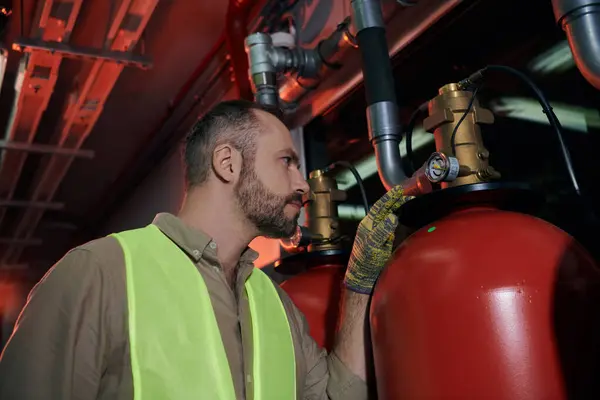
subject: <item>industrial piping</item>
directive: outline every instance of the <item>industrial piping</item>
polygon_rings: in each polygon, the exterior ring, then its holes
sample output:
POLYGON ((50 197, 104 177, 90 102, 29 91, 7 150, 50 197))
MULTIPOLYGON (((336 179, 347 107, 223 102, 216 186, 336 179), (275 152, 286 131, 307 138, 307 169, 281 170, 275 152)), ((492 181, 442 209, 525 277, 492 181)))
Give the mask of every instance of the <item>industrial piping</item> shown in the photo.
POLYGON ((323 40, 313 49, 305 49, 300 47, 290 48, 274 46, 271 36, 265 33, 256 33, 249 35, 246 39, 246 48, 253 91, 256 102, 268 108, 278 108, 280 104, 279 100, 283 101, 284 105, 290 105, 298 101, 311 90, 316 87, 329 70, 340 68, 339 59, 343 50, 350 46, 354 46, 354 39, 349 32, 348 27, 351 19, 347 18, 339 24, 336 30, 323 40), (296 72, 295 76, 289 75, 278 90, 278 72, 296 72))
POLYGON ((590 0, 552 0, 552 4, 556 21, 566 33, 571 50, 577 67, 588 82, 597 89, 600 89, 600 1, 590 0))
POLYGON ((399 146, 401 127, 399 120, 397 102, 390 58, 387 45, 384 22, 381 7, 379 0, 351 0, 353 19, 357 29, 356 38, 361 54, 363 76, 367 102, 367 113, 369 136, 375 151, 379 175, 384 187, 388 190, 404 181, 406 176, 403 170, 399 146))

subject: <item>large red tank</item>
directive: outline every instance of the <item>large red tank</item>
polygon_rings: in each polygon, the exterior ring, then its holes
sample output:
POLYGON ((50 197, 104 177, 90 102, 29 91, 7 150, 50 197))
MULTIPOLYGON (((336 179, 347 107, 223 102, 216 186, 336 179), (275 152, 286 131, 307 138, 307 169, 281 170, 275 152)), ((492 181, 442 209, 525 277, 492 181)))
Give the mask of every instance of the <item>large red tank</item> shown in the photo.
POLYGON ((400 246, 376 285, 371 310, 371 324, 379 400, 413 399, 484 399, 529 400, 572 398, 599 398, 598 377, 600 354, 598 319, 600 308, 598 268, 588 254, 565 232, 539 219, 527 215, 489 208, 474 208, 451 214, 418 230, 400 246))
POLYGON ((330 264, 312 268, 293 277, 283 282, 281 286, 301 312, 305 315, 310 329, 310 333, 318 345, 330 351, 333 347, 341 297, 342 284, 345 272, 346 266, 339 264, 330 264))

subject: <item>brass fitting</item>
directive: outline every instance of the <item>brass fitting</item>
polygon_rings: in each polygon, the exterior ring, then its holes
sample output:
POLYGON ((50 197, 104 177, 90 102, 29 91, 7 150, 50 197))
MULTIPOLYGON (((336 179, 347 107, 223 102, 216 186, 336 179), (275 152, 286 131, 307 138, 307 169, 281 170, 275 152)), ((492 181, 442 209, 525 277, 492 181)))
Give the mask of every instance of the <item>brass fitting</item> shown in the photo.
POLYGON ((455 127, 467 109, 473 94, 469 91, 461 90, 456 82, 446 85, 439 89, 439 94, 429 102, 429 116, 425 119, 423 124, 425 130, 434 134, 437 151, 457 158, 461 169, 461 174, 454 181, 442 183, 442 188, 452 187, 483 182, 499 178, 500 174, 489 165, 489 151, 484 147, 479 124, 493 124, 494 116, 491 111, 480 106, 478 100, 474 99, 471 109, 466 117, 459 126, 455 136, 455 146, 456 154, 453 154, 451 139, 455 127))
POLYGON ((306 225, 313 237, 318 238, 314 243, 308 246, 308 252, 337 249, 341 247, 340 241, 331 241, 339 236, 339 219, 337 207, 337 202, 342 202, 346 200, 346 192, 337 188, 337 183, 335 179, 326 175, 322 170, 314 170, 309 175, 308 183, 310 187, 310 192, 305 195, 304 198, 306 217, 306 225))

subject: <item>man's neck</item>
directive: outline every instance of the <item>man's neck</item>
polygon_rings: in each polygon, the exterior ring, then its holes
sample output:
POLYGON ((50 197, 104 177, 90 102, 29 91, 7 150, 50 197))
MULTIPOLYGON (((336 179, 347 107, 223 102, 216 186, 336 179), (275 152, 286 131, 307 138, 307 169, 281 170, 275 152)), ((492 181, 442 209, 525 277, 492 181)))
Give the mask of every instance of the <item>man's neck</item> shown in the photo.
POLYGON ((194 189, 187 194, 182 207, 178 216, 186 225, 193 229, 199 230, 211 237, 217 245, 217 255, 226 276, 234 282, 240 256, 255 236, 244 224, 243 218, 235 206, 231 196, 219 196, 217 192, 207 189, 194 189))

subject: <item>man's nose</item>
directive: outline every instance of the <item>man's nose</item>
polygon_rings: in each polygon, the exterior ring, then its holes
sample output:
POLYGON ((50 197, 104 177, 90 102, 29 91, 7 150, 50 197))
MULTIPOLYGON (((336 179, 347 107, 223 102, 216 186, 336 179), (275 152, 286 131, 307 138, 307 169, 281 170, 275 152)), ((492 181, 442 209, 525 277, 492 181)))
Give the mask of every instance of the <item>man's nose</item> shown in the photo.
POLYGON ((294 179, 295 181, 294 183, 295 191, 303 195, 309 192, 310 188, 310 187, 307 182, 302 175, 300 171, 301 170, 297 170, 294 175, 294 179))

